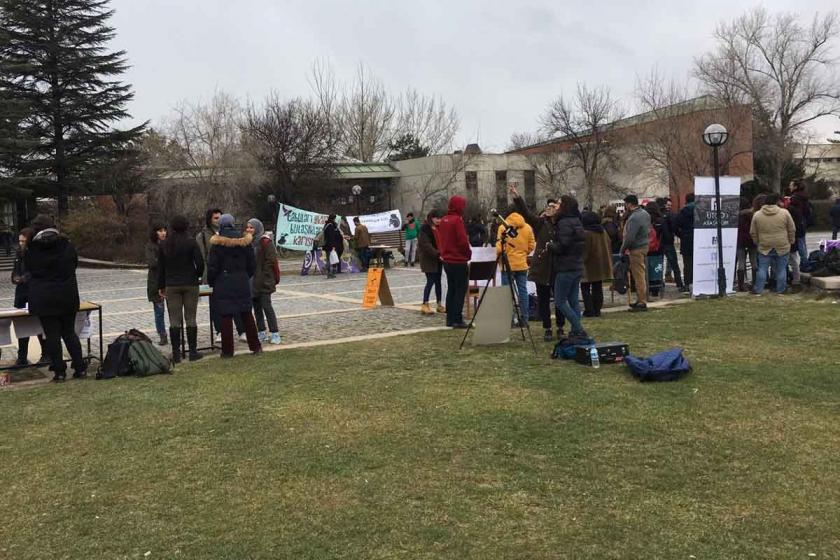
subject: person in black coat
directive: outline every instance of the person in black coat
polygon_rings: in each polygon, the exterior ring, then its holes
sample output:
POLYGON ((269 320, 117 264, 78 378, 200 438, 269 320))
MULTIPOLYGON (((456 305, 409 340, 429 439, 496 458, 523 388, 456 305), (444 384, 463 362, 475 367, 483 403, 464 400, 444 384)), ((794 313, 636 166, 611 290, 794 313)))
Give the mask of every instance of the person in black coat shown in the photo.
POLYGON ((324 256, 326 261, 328 273, 327 278, 334 278, 336 273, 340 273, 340 262, 332 266, 329 261, 331 252, 334 248, 340 260, 343 253, 344 241, 344 237, 336 223, 336 214, 330 214, 324 227, 324 256))
POLYGON ((80 300, 76 276, 78 256, 68 237, 58 231, 52 218, 44 214, 36 216, 31 225, 34 235, 28 249, 24 253, 23 263, 30 275, 29 284, 29 314, 39 317, 44 333, 44 349, 48 354, 54 376, 52 381, 65 381, 67 365, 63 360, 62 338, 71 357, 74 378, 85 378, 87 368, 78 336, 75 330, 76 316, 79 310, 80 300))
POLYGON ((199 283, 204 272, 204 261, 198 242, 188 234, 188 221, 183 215, 173 216, 170 225, 172 230, 163 241, 159 243, 158 268, 158 288, 160 296, 166 299, 170 322, 170 340, 172 347, 172 358, 174 363, 181 362, 182 326, 186 322, 186 331, 189 348, 189 360, 194 361, 203 357, 197 350, 197 327, 196 316, 199 297, 199 283))
POLYGON ((554 238, 547 246, 552 255, 552 267, 556 275, 554 287, 555 304, 571 325, 570 337, 587 337, 582 325, 579 306, 580 292, 580 284, 583 273, 583 256, 585 244, 585 236, 576 199, 568 195, 562 195, 560 202, 560 211, 555 223, 554 238))
POLYGON ((840 198, 839 196, 831 207, 829 211, 829 215, 832 225, 832 240, 836 240, 837 238, 838 231, 840 231, 840 198))
POLYGON ((693 253, 695 197, 694 193, 688 193, 685 199, 686 204, 679 212, 674 222, 676 229, 675 233, 680 239, 680 252, 683 258, 683 282, 685 289, 689 288, 693 282, 693 253))
MULTIPOLYGON (((33 235, 32 228, 23 228, 19 234, 19 248, 17 252, 11 277, 11 281, 15 285, 14 306, 17 309, 23 309, 27 307, 29 299, 29 287, 28 283, 31 277, 30 273, 27 270, 23 259, 28 245, 33 235)), ((28 358, 29 337, 18 338, 18 356, 15 366, 25 366, 30 365, 28 358)), ((42 351, 42 355, 36 363, 43 363, 44 341, 42 336, 38 334, 38 338, 42 351)))
POLYGON ((208 265, 208 282, 213 289, 216 305, 222 320, 221 324, 222 344, 221 357, 232 357, 234 353, 233 316, 240 316, 244 325, 249 348, 254 354, 262 351, 255 320, 252 311, 251 279, 255 273, 256 266, 254 253, 251 243, 253 237, 249 234, 242 235, 235 228, 233 215, 222 214, 219 233, 210 239, 211 246, 208 265))

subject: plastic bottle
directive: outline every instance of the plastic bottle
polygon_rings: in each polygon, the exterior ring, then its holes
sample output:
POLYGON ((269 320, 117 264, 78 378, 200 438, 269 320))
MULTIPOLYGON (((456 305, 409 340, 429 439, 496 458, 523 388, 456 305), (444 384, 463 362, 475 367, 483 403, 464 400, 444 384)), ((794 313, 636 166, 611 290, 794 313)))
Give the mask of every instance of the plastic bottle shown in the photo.
POLYGON ((591 366, 596 369, 600 368, 600 363, 598 351, 596 347, 592 346, 590 349, 590 356, 591 366))

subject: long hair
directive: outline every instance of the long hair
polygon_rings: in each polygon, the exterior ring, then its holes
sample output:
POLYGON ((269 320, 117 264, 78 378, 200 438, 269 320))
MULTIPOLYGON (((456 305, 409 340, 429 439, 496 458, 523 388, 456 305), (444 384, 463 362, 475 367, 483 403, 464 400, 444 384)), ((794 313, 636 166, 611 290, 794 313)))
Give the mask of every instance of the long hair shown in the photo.
POLYGON ((570 195, 563 195, 560 197, 561 209, 561 216, 571 216, 580 217, 579 204, 577 200, 570 195))
POLYGON ((217 208, 211 208, 206 211, 205 216, 205 227, 210 228, 212 227, 212 218, 215 213, 222 214, 221 209, 217 208))
POLYGON ((154 223, 151 228, 149 235, 149 239, 152 244, 158 244, 159 242, 157 232, 162 229, 165 229, 165 226, 161 223, 154 223))
POLYGON ((189 223, 186 217, 182 215, 176 215, 170 221, 170 226, 171 232, 161 245, 164 254, 168 256, 176 253, 187 247, 191 242, 195 242, 188 234, 189 223))

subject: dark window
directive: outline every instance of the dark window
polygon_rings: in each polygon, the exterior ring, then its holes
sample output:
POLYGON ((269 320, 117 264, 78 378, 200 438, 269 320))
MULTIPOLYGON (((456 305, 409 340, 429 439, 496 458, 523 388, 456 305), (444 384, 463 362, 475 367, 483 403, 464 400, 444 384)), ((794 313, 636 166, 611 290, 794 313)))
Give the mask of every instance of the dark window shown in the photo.
POLYGON ((496 202, 496 208, 501 212, 506 211, 508 203, 507 190, 507 171, 495 171, 496 182, 495 186, 496 202))
POLYGON ((524 198, 529 208, 536 208, 536 194, 535 171, 531 170, 526 170, 524 173, 524 198))
POLYGON ((468 200, 477 200, 478 194, 478 190, 477 173, 474 171, 465 171, 465 180, 467 195, 468 200))

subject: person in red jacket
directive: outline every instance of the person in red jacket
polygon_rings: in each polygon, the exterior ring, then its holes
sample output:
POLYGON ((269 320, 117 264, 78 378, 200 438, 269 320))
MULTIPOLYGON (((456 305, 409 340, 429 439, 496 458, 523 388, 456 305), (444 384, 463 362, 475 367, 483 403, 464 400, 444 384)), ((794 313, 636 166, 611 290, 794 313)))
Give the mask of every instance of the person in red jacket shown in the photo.
POLYGON ((463 307, 468 287, 468 263, 471 258, 471 249, 463 218, 466 202, 464 197, 455 195, 450 199, 447 214, 442 218, 437 231, 439 252, 447 280, 446 308, 447 326, 455 328, 466 328, 463 318, 463 307))

